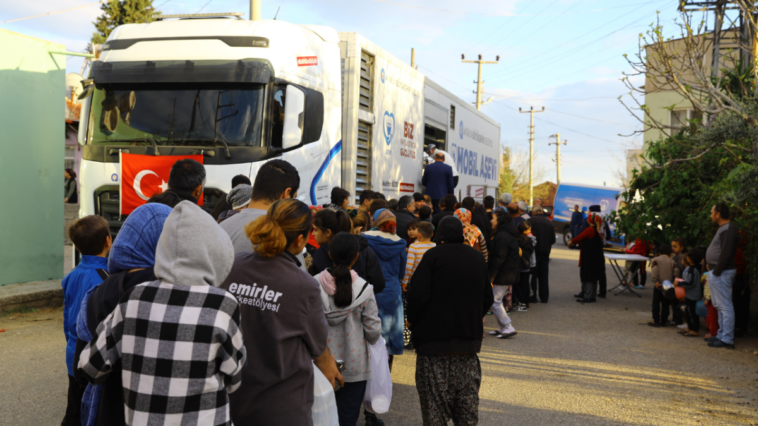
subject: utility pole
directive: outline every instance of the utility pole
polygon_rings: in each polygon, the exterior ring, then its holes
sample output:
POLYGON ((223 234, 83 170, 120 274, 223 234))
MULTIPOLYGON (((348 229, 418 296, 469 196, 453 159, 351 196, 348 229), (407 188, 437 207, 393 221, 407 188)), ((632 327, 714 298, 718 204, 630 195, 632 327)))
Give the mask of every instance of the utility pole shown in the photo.
POLYGON ((545 108, 543 106, 541 111, 535 111, 531 106, 529 111, 522 111, 519 106, 519 113, 530 113, 530 119, 529 134, 530 138, 529 175, 529 206, 533 205, 533 169, 534 147, 534 113, 544 112, 545 108))
POLYGON ((415 48, 412 48, 411 51, 411 67, 415 69, 417 68, 415 62, 415 48))
POLYGON ((252 21, 261 20, 261 0, 250 0, 250 20, 252 21))
POLYGON ((556 145, 556 157, 555 161, 557 166, 557 184, 560 185, 561 179, 561 165, 560 148, 560 144, 567 145, 567 141, 561 142, 560 137, 560 133, 549 136, 557 138, 555 143, 549 143, 549 145, 556 145))
POLYGON ((495 64, 499 63, 499 56, 500 55, 496 56, 496 61, 483 61, 481 53, 478 56, 478 60, 465 60, 465 54, 462 54, 462 63, 478 63, 478 80, 473 82, 477 84, 477 90, 474 92, 477 96, 475 105, 476 105, 477 110, 480 110, 482 105, 487 104, 495 98, 491 97, 486 101, 482 103, 483 84, 482 77, 482 64, 495 64))

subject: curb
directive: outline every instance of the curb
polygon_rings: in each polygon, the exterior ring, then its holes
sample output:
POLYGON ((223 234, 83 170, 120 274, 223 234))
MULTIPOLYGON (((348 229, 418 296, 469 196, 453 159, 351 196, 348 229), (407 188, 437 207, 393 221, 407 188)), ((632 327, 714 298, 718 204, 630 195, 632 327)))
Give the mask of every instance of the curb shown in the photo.
POLYGON ((20 309, 24 307, 32 308, 51 307, 58 307, 63 306, 63 291, 61 287, 61 280, 51 280, 49 281, 38 281, 26 283, 6 285, 0 287, 0 313, 20 309))

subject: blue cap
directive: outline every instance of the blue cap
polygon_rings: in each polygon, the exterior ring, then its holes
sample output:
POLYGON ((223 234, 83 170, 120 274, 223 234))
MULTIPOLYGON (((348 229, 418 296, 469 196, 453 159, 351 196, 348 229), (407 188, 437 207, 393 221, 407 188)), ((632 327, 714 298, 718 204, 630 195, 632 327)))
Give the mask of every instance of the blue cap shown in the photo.
POLYGON ((171 207, 158 203, 149 203, 135 209, 127 218, 117 236, 108 257, 108 269, 110 273, 139 268, 146 268, 153 267, 155 263, 155 254, 159 238, 161 234, 167 217, 172 211, 171 207))

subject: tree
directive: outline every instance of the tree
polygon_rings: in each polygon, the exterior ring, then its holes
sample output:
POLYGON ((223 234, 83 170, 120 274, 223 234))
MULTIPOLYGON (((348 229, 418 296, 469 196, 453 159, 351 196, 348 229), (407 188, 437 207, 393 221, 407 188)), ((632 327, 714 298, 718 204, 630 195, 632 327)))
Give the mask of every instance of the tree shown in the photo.
MULTIPOLYGON (((703 33, 704 24, 692 25, 693 16, 684 10, 678 24, 682 37, 676 40, 665 38, 660 24, 655 24, 641 39, 639 54, 629 63, 647 79, 643 89, 635 88, 628 76, 624 79, 630 90, 646 93, 656 90, 673 90, 692 103, 697 118, 689 120, 681 127, 659 122, 650 116, 647 105, 638 103, 636 107, 645 112, 644 129, 657 128, 665 135, 645 148, 644 157, 645 166, 642 171, 635 170, 628 190, 620 195, 626 205, 611 215, 617 231, 626 236, 628 241, 637 238, 661 242, 683 237, 687 246, 707 246, 716 230, 709 218, 710 207, 719 202, 726 202, 731 208, 732 217, 743 233, 743 248, 751 278, 751 286, 755 291, 758 274, 758 137, 758 97, 756 91, 756 69, 751 60, 757 28, 753 17, 758 11, 752 3, 741 0, 730 0, 728 5, 740 14, 749 29, 748 42, 737 36, 737 46, 718 58, 718 72, 711 72, 712 63, 709 57, 715 35, 703 33)), ((743 32, 732 26, 720 32, 743 32)))
POLYGON ((92 44, 104 44, 111 32, 118 26, 131 23, 148 23, 153 21, 156 14, 161 14, 153 7, 153 0, 113 0, 101 5, 102 15, 93 23, 97 31, 93 35, 91 40, 92 44))
MULTIPOLYGON (((499 182, 499 189, 500 193, 510 193, 514 195, 514 200, 523 199, 528 201, 529 195, 529 156, 527 152, 515 149, 506 146, 502 148, 502 165, 499 182)), ((534 162, 533 180, 535 185, 543 182, 547 176, 547 172, 545 168, 539 161, 537 155, 535 155, 534 162)), ((536 191, 534 196, 538 197, 536 191)))

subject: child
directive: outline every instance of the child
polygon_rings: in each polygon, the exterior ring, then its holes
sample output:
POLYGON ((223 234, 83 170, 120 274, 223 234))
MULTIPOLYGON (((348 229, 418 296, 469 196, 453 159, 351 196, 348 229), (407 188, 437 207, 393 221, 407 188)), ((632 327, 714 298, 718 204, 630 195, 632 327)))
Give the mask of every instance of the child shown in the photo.
POLYGON ((62 425, 81 425, 80 414, 80 408, 84 391, 87 386, 82 386, 75 381, 73 373, 73 364, 77 337, 76 322, 84 296, 90 289, 100 284, 107 276, 108 262, 106 257, 110 250, 112 242, 108 223, 103 217, 92 215, 79 219, 69 227, 69 237, 75 247, 82 255, 81 263, 62 280, 62 284, 64 296, 64 318, 63 325, 67 343, 66 350, 66 362, 69 376, 68 403, 62 425))
POLYGON ((536 266, 536 257, 535 253, 536 241, 536 237, 531 235, 531 222, 527 220, 520 223, 518 227, 519 234, 517 239, 521 250, 520 263, 520 280, 516 287, 517 289, 514 294, 518 304, 514 303, 514 311, 519 312, 527 312, 528 307, 530 275, 532 265, 536 266))
POLYGON ((405 276, 402 283, 403 287, 403 292, 407 292, 407 286, 411 279, 417 267, 421 260, 424 253, 437 245, 431 241, 433 233, 433 226, 428 222, 419 222, 417 226, 417 241, 411 244, 408 251, 405 276))
POLYGON ((707 309, 706 322, 708 329, 708 334, 704 335, 706 340, 718 334, 719 325, 718 322, 718 313, 712 302, 708 280, 709 272, 704 272, 701 279, 701 283, 703 283, 703 299, 707 309))
POLYGON ((699 265, 703 257, 702 251, 694 248, 688 251, 683 257, 683 263, 686 267, 683 275, 684 281, 674 284, 686 289, 685 301, 686 311, 687 329, 679 333, 687 337, 699 337, 699 317, 697 316, 696 309, 697 302, 702 298, 700 280, 700 269, 699 265))
MULTIPOLYGON (((685 266, 683 263, 683 259, 685 256, 685 244, 683 238, 674 238, 671 243, 673 254, 672 258, 676 264, 680 274, 674 278, 682 278, 685 270, 685 266)), ((678 328, 685 330, 688 328, 684 311, 686 308, 686 302, 673 299, 671 303, 673 315, 673 319, 678 328)))
POLYGON ((418 212, 419 214, 419 221, 426 221, 430 223, 431 223, 432 219, 432 209, 428 206, 425 205, 420 208, 418 212))
POLYGON ((679 272, 675 263, 672 258, 673 254, 671 245, 664 243, 657 247, 660 255, 654 258, 651 263, 653 279, 655 288, 653 292, 653 321, 648 323, 649 326, 656 327, 660 327, 668 325, 668 319, 671 302, 663 293, 663 289, 662 282, 667 281, 674 282, 679 272))
MULTIPOLYGON (((407 305, 407 287, 412 277, 425 252, 437 245, 431 241, 434 229, 432 224, 428 222, 418 222, 416 232, 418 240, 411 244, 408 250, 406 266, 406 272, 402 283, 404 312, 407 305)), ((411 339, 411 334, 407 326, 407 315, 404 330, 405 349, 413 350, 413 346, 411 339)))
POLYGON ((410 245, 416 241, 418 237, 417 228, 418 230, 419 219, 413 219, 407 223, 406 227, 408 236, 406 239, 406 247, 410 247, 410 245))
POLYGON ((340 425, 356 425, 359 416, 367 381, 371 376, 371 366, 367 349, 369 343, 374 345, 381 335, 381 323, 378 316, 378 310, 372 286, 350 269, 357 260, 360 247, 357 237, 343 232, 333 237, 329 244, 329 254, 335 266, 322 272, 314 278, 320 283, 321 300, 329 327, 328 342, 329 350, 335 359, 344 360, 344 386, 335 392, 340 425))

